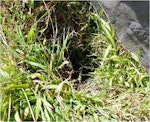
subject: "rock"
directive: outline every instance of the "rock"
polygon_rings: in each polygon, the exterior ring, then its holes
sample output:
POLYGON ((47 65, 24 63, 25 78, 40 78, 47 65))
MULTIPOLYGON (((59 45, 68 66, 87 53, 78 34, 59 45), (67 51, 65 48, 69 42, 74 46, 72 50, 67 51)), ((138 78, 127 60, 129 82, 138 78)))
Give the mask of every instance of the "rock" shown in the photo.
POLYGON ((138 53, 138 48, 141 48, 142 53, 141 57, 141 61, 143 64, 148 70, 148 71, 150 75, 149 60, 150 55, 149 53, 150 49, 149 51, 149 1, 118 1, 120 0, 114 1, 106 1, 101 0, 97 1, 91 1, 91 2, 95 7, 98 10, 100 10, 100 7, 98 3, 99 1, 108 15, 116 31, 118 39, 122 42, 125 48, 129 49, 129 50, 137 55, 138 53))

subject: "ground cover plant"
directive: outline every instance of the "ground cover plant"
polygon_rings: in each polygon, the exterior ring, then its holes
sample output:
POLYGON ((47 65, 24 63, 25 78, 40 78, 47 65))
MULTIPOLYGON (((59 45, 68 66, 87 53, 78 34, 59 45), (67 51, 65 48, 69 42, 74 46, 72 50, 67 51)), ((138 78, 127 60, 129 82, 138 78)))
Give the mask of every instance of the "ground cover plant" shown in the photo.
POLYGON ((90 121, 88 122, 97 121, 148 121, 150 120, 150 87, 149 76, 140 61, 140 49, 139 52, 139 56, 136 56, 132 53, 122 47, 120 42, 117 39, 113 28, 103 9, 99 12, 96 11, 89 2, 67 1, 60 2, 58 1, 28 1, 28 3, 19 2, 15 0, 13 1, 6 0, 1 2, 1 12, 0 19, 1 23, 0 28, 0 85, 1 89, 0 96, 0 101, 1 105, 0 109, 1 121, 42 121, 46 122, 55 121, 90 121))

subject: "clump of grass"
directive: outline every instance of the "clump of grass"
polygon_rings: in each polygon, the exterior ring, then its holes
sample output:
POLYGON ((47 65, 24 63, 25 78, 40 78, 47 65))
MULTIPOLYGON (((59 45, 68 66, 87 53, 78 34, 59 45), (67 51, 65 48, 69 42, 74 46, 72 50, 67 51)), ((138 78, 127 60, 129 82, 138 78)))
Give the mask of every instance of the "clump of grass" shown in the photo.
POLYGON ((4 1, 1 7, 2 13, 0 17, 1 24, 0 36, 1 34, 0 49, 0 63, 1 109, 0 109, 2 121, 71 121, 148 121, 150 105, 149 101, 150 89, 149 77, 146 72, 145 68, 141 65, 140 58, 136 56, 122 47, 120 42, 117 41, 114 30, 109 20, 107 22, 103 13, 103 9, 98 13, 94 9, 89 2, 79 2, 75 1, 71 2, 60 2, 30 1, 23 7, 21 2, 14 2, 4 1))

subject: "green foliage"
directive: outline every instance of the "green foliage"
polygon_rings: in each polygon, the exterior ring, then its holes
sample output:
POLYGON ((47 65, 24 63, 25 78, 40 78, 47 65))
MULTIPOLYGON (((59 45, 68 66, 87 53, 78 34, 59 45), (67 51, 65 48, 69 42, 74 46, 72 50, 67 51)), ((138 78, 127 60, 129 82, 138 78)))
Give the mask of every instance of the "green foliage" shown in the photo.
POLYGON ((10 1, 3 1, 1 7, 2 13, 0 16, 0 20, 2 24, 0 29, 0 85, 1 89, 0 96, 1 107, 0 105, 1 121, 74 121, 135 121, 148 121, 150 104, 150 78, 147 74, 138 57, 123 48, 120 42, 117 41, 114 30, 109 20, 106 21, 103 8, 99 13, 93 8, 89 2, 66 1, 62 2, 56 1, 45 2, 31 0, 23 7, 21 2, 15 1, 14 0, 10 6, 10 1))

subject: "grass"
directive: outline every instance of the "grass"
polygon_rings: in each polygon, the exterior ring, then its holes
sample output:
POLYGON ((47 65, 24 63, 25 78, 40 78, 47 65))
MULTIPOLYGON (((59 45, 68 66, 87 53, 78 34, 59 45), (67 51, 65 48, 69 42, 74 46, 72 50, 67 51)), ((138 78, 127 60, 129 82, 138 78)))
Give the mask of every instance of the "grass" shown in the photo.
POLYGON ((1 12, 0 19, 1 23, 0 36, 0 67, 1 105, 0 109, 1 117, 1 121, 90 121, 111 121, 115 122, 122 121, 149 121, 150 117, 150 84, 149 80, 150 78, 140 61, 140 52, 138 57, 122 47, 120 42, 116 38, 114 29, 109 19, 107 19, 102 8, 100 12, 98 12, 93 8, 89 2, 79 2, 75 1, 65 2, 60 2, 30 1, 23 7, 21 2, 13 1, 10 5, 10 1, 3 1, 1 7, 1 12))

